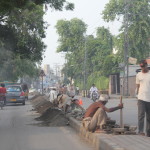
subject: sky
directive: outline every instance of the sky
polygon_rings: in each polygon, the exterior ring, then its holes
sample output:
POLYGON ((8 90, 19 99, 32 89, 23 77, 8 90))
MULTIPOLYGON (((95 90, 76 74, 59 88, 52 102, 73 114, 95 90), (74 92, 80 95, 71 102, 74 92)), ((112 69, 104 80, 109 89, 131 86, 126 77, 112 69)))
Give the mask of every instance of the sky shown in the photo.
POLYGON ((118 33, 118 29, 119 23, 117 22, 112 23, 107 23, 102 19, 102 15, 101 14, 104 9, 105 5, 110 1, 108 0, 66 0, 75 4, 75 9, 72 11, 65 11, 61 12, 59 11, 55 11, 50 8, 49 8, 44 17, 44 19, 49 25, 48 29, 46 31, 46 37, 44 40, 44 42, 47 46, 46 50, 44 54, 43 59, 42 66, 45 64, 49 64, 51 68, 53 68, 57 65, 62 65, 65 63, 64 54, 56 53, 56 51, 58 44, 58 33, 57 35, 55 26, 57 23, 57 21, 62 19, 66 20, 70 20, 73 18, 77 18, 82 20, 88 26, 86 34, 88 35, 96 33, 95 32, 97 27, 104 26, 110 29, 110 32, 115 35, 116 34, 118 33))

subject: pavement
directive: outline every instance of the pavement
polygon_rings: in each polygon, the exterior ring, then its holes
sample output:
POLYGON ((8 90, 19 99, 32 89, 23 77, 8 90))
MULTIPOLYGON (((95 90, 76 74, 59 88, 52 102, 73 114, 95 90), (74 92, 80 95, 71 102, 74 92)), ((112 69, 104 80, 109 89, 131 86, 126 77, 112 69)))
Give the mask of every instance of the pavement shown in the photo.
MULTIPOLYGON (((83 122, 79 121, 72 117, 69 117, 70 126, 75 129, 78 134, 94 146, 98 150, 149 150, 150 148, 150 137, 143 136, 137 135, 118 135, 110 134, 96 133, 92 133, 85 130, 85 128, 83 128, 82 123, 83 122)), ((137 99, 135 98, 123 98, 124 108, 124 124, 135 125, 133 126, 137 125, 137 99)), ((119 100, 120 96, 116 95, 118 96, 113 95, 112 98, 110 95, 110 99, 108 105, 109 106, 118 104, 120 102, 119 100)), ((83 105, 82 107, 86 109, 92 102, 89 98, 78 96, 78 98, 83 100, 83 105)), ((116 119, 117 123, 119 120, 119 113, 117 110, 113 116, 112 114, 113 119, 116 119)))

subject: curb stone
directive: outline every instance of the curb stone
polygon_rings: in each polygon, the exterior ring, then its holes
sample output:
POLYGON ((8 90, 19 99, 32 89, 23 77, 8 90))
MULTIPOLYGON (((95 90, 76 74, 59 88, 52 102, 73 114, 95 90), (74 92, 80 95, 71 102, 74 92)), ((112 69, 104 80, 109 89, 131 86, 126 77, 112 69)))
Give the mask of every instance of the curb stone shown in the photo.
POLYGON ((94 146, 95 146, 96 150, 125 150, 124 148, 119 146, 118 144, 114 143, 110 140, 108 139, 106 134, 100 134, 103 136, 99 136, 101 135, 97 133, 93 133, 86 131, 87 130, 83 127, 82 126, 82 125, 80 121, 78 121, 72 117, 66 116, 68 117, 70 126, 75 129, 76 132, 82 137, 94 146))

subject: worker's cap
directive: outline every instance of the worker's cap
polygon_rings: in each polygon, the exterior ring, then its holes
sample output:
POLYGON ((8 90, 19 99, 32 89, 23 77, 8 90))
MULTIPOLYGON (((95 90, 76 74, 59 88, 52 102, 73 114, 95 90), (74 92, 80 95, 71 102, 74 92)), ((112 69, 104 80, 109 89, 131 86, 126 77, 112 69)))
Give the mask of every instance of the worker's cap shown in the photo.
POLYGON ((101 94, 99 98, 100 101, 108 101, 109 98, 107 94, 101 94))

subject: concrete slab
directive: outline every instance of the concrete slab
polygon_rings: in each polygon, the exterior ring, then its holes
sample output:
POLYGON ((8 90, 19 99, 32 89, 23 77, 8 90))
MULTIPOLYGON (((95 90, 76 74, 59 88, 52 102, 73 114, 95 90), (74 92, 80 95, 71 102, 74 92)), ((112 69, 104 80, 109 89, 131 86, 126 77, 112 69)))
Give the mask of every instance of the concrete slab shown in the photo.
POLYGON ((74 128, 79 135, 81 136, 90 143, 95 146, 97 150, 149 150, 150 148, 150 137, 148 137, 137 135, 115 135, 111 134, 93 133, 89 132, 85 130, 86 129, 82 127, 81 121, 77 121, 77 120, 71 117, 69 117, 70 126, 74 128))

